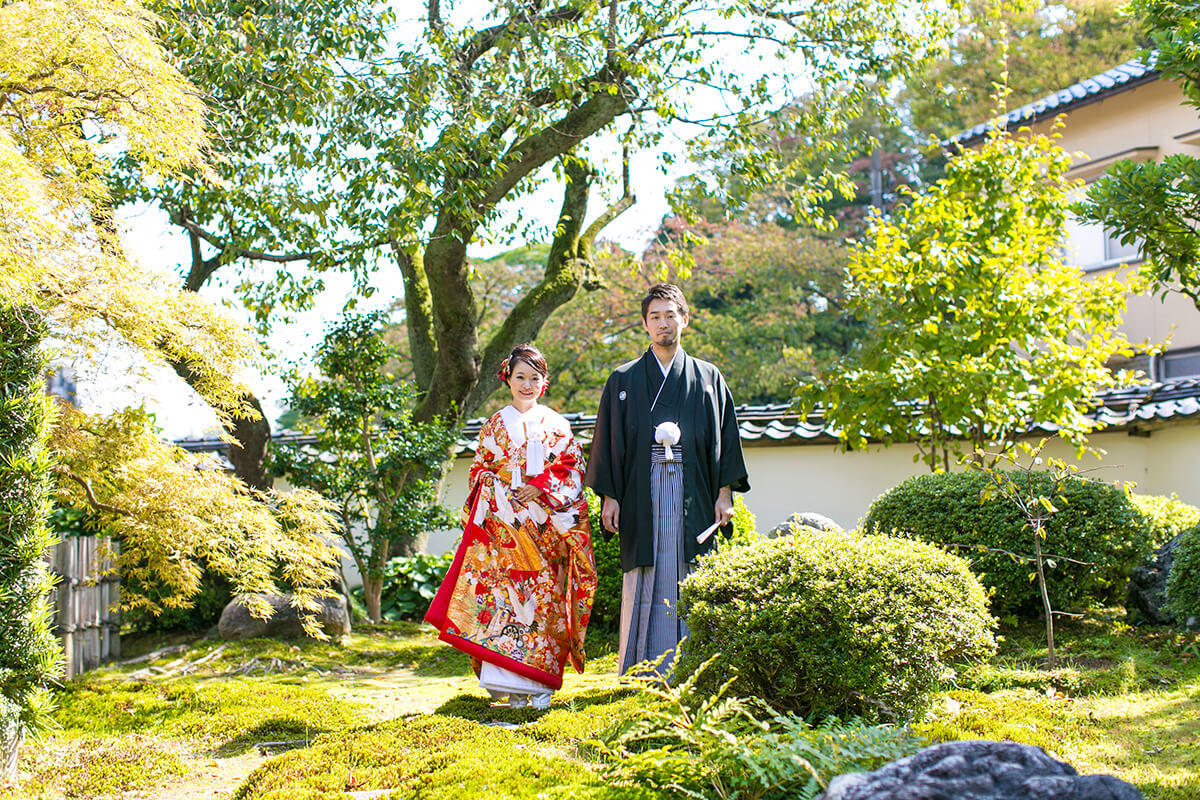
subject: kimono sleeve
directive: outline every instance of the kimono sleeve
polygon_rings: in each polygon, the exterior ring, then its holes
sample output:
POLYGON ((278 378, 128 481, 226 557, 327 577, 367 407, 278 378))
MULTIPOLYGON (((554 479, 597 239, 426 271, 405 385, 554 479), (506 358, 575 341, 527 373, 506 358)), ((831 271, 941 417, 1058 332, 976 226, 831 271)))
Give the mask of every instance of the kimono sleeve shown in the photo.
POLYGON ((740 434, 732 394, 723 377, 718 372, 717 379, 719 397, 718 404, 718 415, 720 447, 720 463, 718 467, 718 487, 730 486, 733 491, 746 492, 750 490, 748 474, 743 455, 740 434))
MULTIPOLYGON (((468 497, 473 496, 475 488, 480 481, 490 481, 495 479, 498 469, 496 455, 493 448, 499 448, 495 435, 495 417, 486 421, 481 428, 479 436, 479 442, 468 475, 468 497)), ((470 509, 464 508, 464 514, 470 509)))
POLYGON ((621 415, 622 410, 615 396, 619 390, 615 374, 609 378, 601 397, 584 483, 600 496, 615 498, 619 503, 623 501, 623 492, 625 468, 624 424, 621 415))
POLYGON ((584 461, 582 451, 574 437, 568 434, 568 440, 560 453, 547 465, 547 469, 540 475, 529 478, 529 483, 541 490, 544 500, 543 505, 552 510, 563 509, 578 501, 582 493, 583 483, 584 461))

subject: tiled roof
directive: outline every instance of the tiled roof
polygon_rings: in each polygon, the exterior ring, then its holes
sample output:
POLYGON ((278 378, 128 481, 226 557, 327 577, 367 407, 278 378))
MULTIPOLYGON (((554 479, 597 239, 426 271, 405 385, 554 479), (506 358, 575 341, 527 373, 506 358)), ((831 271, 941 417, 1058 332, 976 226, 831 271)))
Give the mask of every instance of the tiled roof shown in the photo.
MULTIPOLYGON (((1030 124, 1096 101, 1157 78, 1159 74, 1151 58, 1148 64, 1136 58, 1007 113, 1003 118, 1007 129, 1030 124)), ((957 134, 948 140, 948 144, 968 146, 982 139, 993 126, 993 121, 989 120, 957 134)))
MULTIPOLYGON (((1200 422, 1200 378, 1179 378, 1158 383, 1106 391, 1097 397, 1098 404, 1090 415, 1109 430, 1142 430, 1180 422, 1200 422)), ((831 444, 837 441, 836 434, 825 425, 821 412, 801 416, 788 404, 771 405, 742 405, 737 407, 740 436, 745 446, 831 444)), ((590 444, 594 430, 596 414, 563 413, 581 444, 590 444)), ((468 420, 455 449, 460 456, 473 455, 480 429, 486 418, 481 417, 468 420)), ((224 451, 225 446, 218 438, 176 442, 185 449, 200 452, 224 451)), ((277 443, 313 444, 316 438, 310 435, 286 432, 272 438, 277 443)), ((1036 423, 1029 427, 1029 435, 1053 435, 1058 427, 1050 423, 1036 423)))

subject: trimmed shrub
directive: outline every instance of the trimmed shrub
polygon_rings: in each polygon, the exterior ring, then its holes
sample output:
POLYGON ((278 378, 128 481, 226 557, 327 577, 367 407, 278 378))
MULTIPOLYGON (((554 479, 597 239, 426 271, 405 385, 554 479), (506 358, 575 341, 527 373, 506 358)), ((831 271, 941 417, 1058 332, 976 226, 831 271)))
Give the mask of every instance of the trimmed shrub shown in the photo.
MULTIPOLYGON (((993 592, 992 607, 999 616, 1040 617, 1042 608, 1037 582, 1031 580, 1033 565, 1001 552, 985 552, 982 548, 992 548, 1023 556, 1033 556, 1032 534, 1014 504, 999 496, 980 503, 981 494, 988 484, 987 476, 974 471, 920 475, 909 479, 874 501, 862 526, 866 532, 895 535, 941 545, 970 560, 972 569, 993 592)), ((1062 484, 1060 495, 1052 498, 1058 510, 1050 519, 1042 548, 1049 555, 1047 582, 1051 605, 1058 610, 1121 602, 1130 570, 1152 551, 1145 517, 1119 488, 1096 481, 1075 478, 1062 484)), ((1025 481, 1037 482, 1032 491, 1052 495, 1053 479, 1044 473, 1015 472, 1009 477, 1025 491, 1025 481)))
MULTIPOLYGON (((623 575, 620 564, 619 542, 617 536, 608 536, 600 523, 601 501, 589 488, 586 495, 593 538, 593 548, 598 575, 598 583, 588 628, 615 633, 619 628, 623 575)), ((718 537, 718 549, 733 545, 749 543, 758 539, 755 517, 746 506, 741 495, 736 493, 734 501, 733 533, 730 538, 718 537)))
POLYGON ((1200 523, 1200 508, 1181 502, 1175 494, 1167 496, 1130 494, 1130 500, 1144 518, 1145 536, 1149 550, 1157 549, 1179 533, 1200 523))
POLYGON ((48 684, 59 674, 59 647, 50 630, 49 592, 52 582, 42 553, 56 541, 46 522, 50 512, 51 462, 46 444, 54 409, 43 390, 44 359, 39 350, 45 327, 36 311, 0 301, 0 782, 14 773, 17 747, 27 730, 40 728, 48 708, 48 684))
POLYGON ((1167 580, 1166 591, 1166 606, 1180 624, 1188 624, 1189 619, 1200 618, 1200 525, 1185 532, 1175 551, 1174 557, 1167 580))
POLYGON ((760 697, 777 710, 815 716, 903 717, 922 708, 938 683, 953 676, 953 665, 990 656, 995 650, 993 618, 988 614, 986 593, 963 559, 923 543, 890 537, 803 529, 794 535, 723 550, 704 559, 700 569, 681 583, 681 609, 691 631, 677 668, 681 676, 689 676, 714 655, 720 656, 696 684, 700 690, 714 692, 729 679, 737 695, 760 697))

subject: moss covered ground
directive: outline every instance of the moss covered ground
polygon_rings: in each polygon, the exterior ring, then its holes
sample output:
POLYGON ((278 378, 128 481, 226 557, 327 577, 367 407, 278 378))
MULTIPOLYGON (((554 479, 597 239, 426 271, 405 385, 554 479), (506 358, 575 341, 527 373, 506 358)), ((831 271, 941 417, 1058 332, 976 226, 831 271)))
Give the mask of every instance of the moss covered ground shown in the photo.
MULTIPOLYGON (((302 798, 405 797, 652 798, 648 791, 606 786, 595 777, 588 738, 644 701, 643 696, 617 684, 612 654, 593 659, 585 675, 570 674, 548 711, 497 708, 478 690, 465 657, 437 642, 429 628, 404 622, 360 629, 340 642, 190 642, 188 649, 149 662, 95 671, 59 691, 54 730, 23 749, 21 782, 0 790, 0 800, 77 797, 230 800, 298 800, 302 798)), ((1158 629, 1129 629, 1115 613, 1098 613, 1059 626, 1060 663, 1047 665, 1039 625, 1005 631, 1000 655, 990 663, 969 668, 935 697, 932 710, 913 728, 930 739, 1006 738, 1041 746, 1085 772, 1110 772, 1138 786, 1150 800, 1200 799, 1200 636, 1158 629)))

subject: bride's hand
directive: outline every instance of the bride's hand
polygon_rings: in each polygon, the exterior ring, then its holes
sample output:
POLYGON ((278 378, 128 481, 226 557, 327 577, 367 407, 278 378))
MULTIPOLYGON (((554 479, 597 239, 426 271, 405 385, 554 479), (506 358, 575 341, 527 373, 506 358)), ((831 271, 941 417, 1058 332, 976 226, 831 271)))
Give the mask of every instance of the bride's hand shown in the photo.
POLYGON ((522 502, 527 503, 537 500, 541 494, 541 490, 531 484, 525 484, 513 490, 514 496, 522 502))

